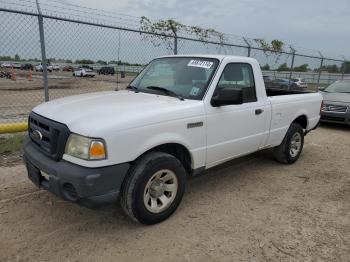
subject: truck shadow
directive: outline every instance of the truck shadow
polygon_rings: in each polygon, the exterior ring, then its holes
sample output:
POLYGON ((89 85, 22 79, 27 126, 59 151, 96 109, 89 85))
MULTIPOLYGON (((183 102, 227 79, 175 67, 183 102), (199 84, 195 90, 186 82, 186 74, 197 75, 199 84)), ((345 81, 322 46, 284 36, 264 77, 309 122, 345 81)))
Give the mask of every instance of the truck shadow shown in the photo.
POLYGON ((350 131, 350 125, 347 125, 335 123, 322 123, 321 122, 320 127, 331 130, 335 130, 350 131))

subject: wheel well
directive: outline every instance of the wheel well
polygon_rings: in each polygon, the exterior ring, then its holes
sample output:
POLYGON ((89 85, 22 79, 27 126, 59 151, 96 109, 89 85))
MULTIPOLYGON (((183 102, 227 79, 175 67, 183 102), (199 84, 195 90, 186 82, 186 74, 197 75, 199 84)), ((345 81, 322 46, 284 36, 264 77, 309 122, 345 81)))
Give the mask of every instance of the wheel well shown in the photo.
POLYGON ((193 173, 192 172, 192 162, 191 155, 188 149, 182 145, 181 144, 173 143, 169 143, 161 145, 155 147, 151 149, 146 152, 145 153, 157 151, 158 152, 162 152, 167 153, 174 156, 175 157, 180 161, 188 173, 189 174, 193 173))
POLYGON ((308 121, 307 122, 307 117, 304 115, 302 115, 298 117, 293 121, 293 123, 297 123, 301 125, 303 128, 304 129, 308 128, 307 127, 308 121))

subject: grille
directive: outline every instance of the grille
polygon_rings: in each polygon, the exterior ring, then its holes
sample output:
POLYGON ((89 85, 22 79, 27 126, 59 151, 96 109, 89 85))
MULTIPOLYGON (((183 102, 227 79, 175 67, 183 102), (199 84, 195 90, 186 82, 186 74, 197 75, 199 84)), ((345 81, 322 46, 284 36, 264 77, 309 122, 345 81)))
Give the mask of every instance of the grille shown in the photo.
POLYGON ((327 112, 342 113, 346 113, 348 109, 348 106, 337 105, 325 104, 324 106, 323 104, 322 111, 327 112))
POLYGON ((68 127, 63 124, 50 120, 32 112, 29 117, 28 122, 28 128, 29 136, 34 143, 40 151, 47 155, 51 158, 57 160, 57 161, 61 159, 64 153, 65 145, 69 135, 69 131, 68 127))
POLYGON ((322 115, 321 118, 321 120, 330 121, 341 122, 345 122, 345 118, 340 117, 326 116, 322 115))

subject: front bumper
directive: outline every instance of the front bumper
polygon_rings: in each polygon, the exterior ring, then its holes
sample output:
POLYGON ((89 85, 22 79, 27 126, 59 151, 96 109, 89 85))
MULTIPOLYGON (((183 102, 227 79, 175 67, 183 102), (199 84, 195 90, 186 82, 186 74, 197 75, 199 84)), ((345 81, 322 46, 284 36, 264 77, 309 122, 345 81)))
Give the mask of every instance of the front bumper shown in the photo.
POLYGON ((334 123, 348 125, 350 125, 350 111, 349 109, 346 113, 342 113, 328 112, 321 111, 321 116, 320 120, 321 122, 334 123))
POLYGON ((33 183, 39 187, 43 188, 68 201, 74 202, 84 206, 92 208, 115 202, 118 197, 124 179, 130 166, 129 162, 111 166, 96 168, 91 168, 79 166, 64 160, 56 161, 50 158, 39 151, 31 140, 28 137, 24 142, 24 153, 23 157, 28 171, 28 176, 33 183))

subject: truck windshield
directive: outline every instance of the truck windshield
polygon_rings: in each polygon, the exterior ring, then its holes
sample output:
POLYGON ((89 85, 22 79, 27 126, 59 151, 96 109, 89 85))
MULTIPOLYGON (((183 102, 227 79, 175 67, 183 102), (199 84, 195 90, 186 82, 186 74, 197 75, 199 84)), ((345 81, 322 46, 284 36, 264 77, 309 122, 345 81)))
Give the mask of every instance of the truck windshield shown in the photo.
POLYGON ((187 99, 201 100, 205 93, 219 63, 219 60, 210 58, 184 57, 169 57, 167 58, 161 58, 153 60, 132 82, 130 86, 133 90, 142 92, 153 93, 164 95, 168 95, 175 94, 180 97, 187 99), (169 92, 164 92, 165 88, 169 92))

